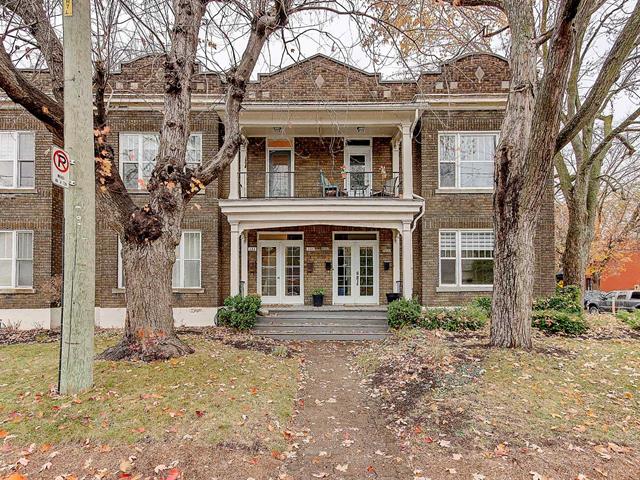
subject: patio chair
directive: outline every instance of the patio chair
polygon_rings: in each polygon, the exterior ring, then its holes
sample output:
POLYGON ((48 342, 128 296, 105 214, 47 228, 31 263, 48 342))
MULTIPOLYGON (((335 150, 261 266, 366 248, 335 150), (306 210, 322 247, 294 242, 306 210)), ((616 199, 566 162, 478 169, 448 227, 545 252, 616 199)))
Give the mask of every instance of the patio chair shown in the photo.
POLYGON ((322 192, 322 197, 331 196, 335 196, 335 197, 339 196, 339 188, 337 184, 330 183, 328 179, 325 175, 321 169, 320 174, 320 184, 322 192))
POLYGON ((394 197, 398 195, 399 189, 399 176, 395 176, 386 180, 383 186, 382 190, 374 192, 371 196, 386 197, 394 197))

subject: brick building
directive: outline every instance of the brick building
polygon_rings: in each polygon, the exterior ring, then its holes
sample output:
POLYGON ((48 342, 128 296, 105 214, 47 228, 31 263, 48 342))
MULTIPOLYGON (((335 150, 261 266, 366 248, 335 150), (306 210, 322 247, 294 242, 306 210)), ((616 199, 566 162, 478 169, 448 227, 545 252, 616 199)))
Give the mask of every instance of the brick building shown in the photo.
MULTIPOLYGON (((195 325, 212 324, 218 306, 231 293, 258 293, 266 304, 289 305, 310 304, 313 290, 324 289, 326 303, 336 305, 382 305, 391 291, 417 297, 426 305, 456 305, 492 291, 493 243, 491 197, 493 182, 493 157, 509 87, 509 69, 504 59, 486 53, 462 56, 442 65, 440 71, 421 74, 416 81, 389 81, 319 54, 271 74, 261 74, 249 87, 240 122, 246 142, 226 172, 190 203, 173 273, 176 323, 195 325)), ((62 272, 62 191, 50 184, 49 163, 50 134, 27 113, 3 96, 0 100, 0 314, 2 324, 55 326, 58 316, 53 285, 62 272)), ((136 202, 145 203, 144 181, 153 167, 163 99, 161 58, 148 56, 122 65, 111 77, 110 134, 121 174, 136 202)), ((193 106, 188 162, 200 162, 215 152, 223 137, 223 88, 216 73, 200 72, 193 79, 193 106)), ((123 324, 124 296, 117 237, 98 217, 96 245, 96 322, 103 327, 123 324)), ((550 292, 554 287, 553 200, 550 180, 538 229, 536 248, 536 295, 550 292)))

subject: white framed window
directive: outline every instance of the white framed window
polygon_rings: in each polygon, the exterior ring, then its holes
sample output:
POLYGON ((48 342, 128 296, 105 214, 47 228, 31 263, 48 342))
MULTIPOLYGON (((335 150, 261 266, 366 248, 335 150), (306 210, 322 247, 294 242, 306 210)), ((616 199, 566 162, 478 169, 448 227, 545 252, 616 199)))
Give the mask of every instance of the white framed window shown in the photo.
MULTIPOLYGON (((176 260, 173 267, 172 276, 172 286, 174 289, 197 288, 201 288, 201 232, 193 230, 184 230, 181 235, 181 239, 179 244, 176 248, 176 260)), ((122 289, 125 288, 125 282, 123 265, 122 260, 122 244, 118 237, 118 288, 122 289)))
POLYGON ((8 231, 0 231, 0 288, 33 288, 33 232, 24 230, 8 231))
POLYGON ((12 131, 8 132, 4 131, 0 133, 0 188, 33 188, 35 185, 35 132, 12 131))
MULTIPOLYGON (((126 188, 132 190, 139 189, 143 190, 152 173, 159 148, 159 134, 150 132, 120 133, 120 173, 126 188)), ((192 133, 188 139, 186 161, 188 166, 195 166, 200 164, 202 160, 202 133, 192 133)))
POLYGON ((481 188, 489 189, 493 188, 494 167, 494 158, 498 140, 498 132, 441 132, 439 136, 438 156, 439 162, 439 188, 457 188, 461 189, 470 188, 476 189, 481 188))
POLYGON ((494 235, 493 230, 439 230, 439 284, 443 287, 491 287, 493 283, 493 265, 494 235))

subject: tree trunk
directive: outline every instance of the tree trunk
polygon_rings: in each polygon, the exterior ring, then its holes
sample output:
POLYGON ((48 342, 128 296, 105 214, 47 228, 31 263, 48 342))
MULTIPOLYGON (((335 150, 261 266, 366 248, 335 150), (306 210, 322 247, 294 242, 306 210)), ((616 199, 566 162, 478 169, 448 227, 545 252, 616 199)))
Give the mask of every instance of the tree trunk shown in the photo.
POLYGON ((585 285, 585 275, 588 262, 590 245, 592 240, 592 236, 589 231, 589 226, 588 214, 586 210, 586 205, 568 205, 568 225, 564 250, 562 258, 563 281, 564 285, 573 285, 577 286, 582 290, 585 285))
POLYGON ((193 349, 181 341, 175 334, 172 307, 172 267, 175 262, 175 248, 180 237, 180 229, 172 234, 166 234, 156 241, 146 244, 142 244, 123 241, 122 252, 123 266, 125 277, 126 315, 124 335, 120 343, 102 353, 99 358, 110 360, 137 359, 146 361, 161 360, 192 353, 193 349))

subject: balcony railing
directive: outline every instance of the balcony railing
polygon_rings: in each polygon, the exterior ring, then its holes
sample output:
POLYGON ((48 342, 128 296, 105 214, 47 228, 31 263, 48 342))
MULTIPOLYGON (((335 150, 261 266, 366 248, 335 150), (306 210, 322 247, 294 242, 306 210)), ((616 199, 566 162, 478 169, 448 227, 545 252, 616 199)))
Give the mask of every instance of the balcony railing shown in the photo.
POLYGON ((364 197, 377 198, 390 198, 399 197, 402 191, 401 178, 399 172, 392 173, 365 171, 353 171, 334 174, 326 174, 322 171, 247 171, 240 172, 238 177, 239 185, 238 191, 241 198, 360 198, 364 197))

